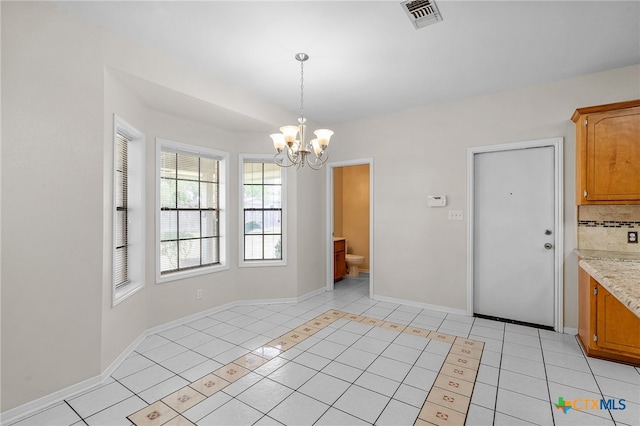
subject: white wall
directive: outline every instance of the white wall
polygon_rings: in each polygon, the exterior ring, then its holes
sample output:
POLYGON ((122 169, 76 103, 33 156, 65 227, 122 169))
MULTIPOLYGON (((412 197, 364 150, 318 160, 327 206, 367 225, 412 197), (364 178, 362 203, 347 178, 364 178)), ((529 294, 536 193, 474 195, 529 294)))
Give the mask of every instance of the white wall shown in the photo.
MULTIPOLYGON (((103 256, 102 287, 101 326, 102 335, 100 368, 104 371, 119 354, 147 328, 147 299, 140 295, 134 295, 112 308, 112 299, 113 261, 112 243, 113 227, 113 215, 106 207, 113 204, 113 179, 109 178, 113 169, 113 153, 114 111, 121 117, 126 117, 127 122, 140 130, 147 128, 146 109, 108 70, 104 70, 103 147, 103 203, 104 209, 102 243, 103 256)), ((147 237, 151 236, 154 221, 149 219, 154 212, 147 209, 145 221, 147 237)), ((153 145, 153 141, 147 137, 145 142, 148 153, 153 145)), ((150 205, 149 199, 153 200, 154 193, 146 192, 147 199, 146 206, 150 205)), ((153 277, 147 270, 146 272, 147 279, 153 277)), ((147 164, 150 159, 145 155, 147 164)))
MULTIPOLYGON (((5 143, 2 161, 2 237, 2 412, 9 410, 101 374, 144 330, 238 300, 294 298, 324 286, 324 254, 301 257, 315 274, 302 286, 298 286, 298 256, 299 220, 291 213, 289 225, 289 265, 285 268, 238 268, 238 153, 271 151, 272 146, 267 133, 296 115, 219 82, 203 72, 167 58, 74 17, 44 2, 2 2, 2 138, 5 143), (218 149, 230 153, 228 220, 231 244, 227 271, 155 285, 155 137, 218 149), (111 308, 112 234, 112 137, 114 112, 146 134, 146 284, 143 290, 111 308), (169 96, 180 105, 174 109, 157 94, 169 96), (196 300, 196 289, 203 289, 204 299, 196 300), (253 134, 244 134, 244 124, 253 134), (264 132, 254 134, 262 125, 264 132)), ((298 190, 296 172, 289 175, 289 207, 295 214, 297 202, 307 205, 310 212, 322 212, 323 199, 298 190)), ((320 175, 306 180, 323 180, 320 175)))
POLYGON ((100 35, 81 22, 66 25, 55 16, 48 16, 40 5, 28 2, 17 4, 2 2, 2 135, 3 143, 2 170, 2 396, 2 411, 94 376, 100 371, 103 248, 102 244, 103 188, 103 102, 102 67, 99 60, 100 35))
POLYGON ((466 221, 449 221, 446 214, 449 209, 464 210, 466 216, 467 148, 480 146, 562 136, 565 142, 565 268, 564 273, 565 327, 577 328, 577 274, 576 257, 572 250, 576 247, 576 209, 574 204, 575 132, 570 118, 575 108, 640 98, 640 66, 632 66, 543 85, 444 104, 423 107, 393 114, 378 116, 334 126, 336 135, 332 141, 332 161, 369 157, 375 158, 374 179, 374 235, 375 295, 389 297, 461 310, 466 310, 466 221), (428 194, 445 194, 449 205, 443 209, 427 208, 426 201, 428 194))

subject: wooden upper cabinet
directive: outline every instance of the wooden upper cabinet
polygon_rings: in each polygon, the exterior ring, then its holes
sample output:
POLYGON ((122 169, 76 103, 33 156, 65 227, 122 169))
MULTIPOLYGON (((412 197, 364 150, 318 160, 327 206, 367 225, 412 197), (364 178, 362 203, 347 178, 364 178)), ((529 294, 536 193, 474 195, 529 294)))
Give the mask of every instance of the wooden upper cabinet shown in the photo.
POLYGON ((630 101, 577 109, 572 116, 576 129, 576 204, 640 204, 640 100, 630 101))

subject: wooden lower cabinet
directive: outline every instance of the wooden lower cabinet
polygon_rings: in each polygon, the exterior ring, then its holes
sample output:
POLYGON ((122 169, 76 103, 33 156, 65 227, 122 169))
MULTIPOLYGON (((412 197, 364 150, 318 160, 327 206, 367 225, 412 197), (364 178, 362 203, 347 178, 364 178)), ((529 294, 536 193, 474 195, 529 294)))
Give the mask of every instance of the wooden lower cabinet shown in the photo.
POLYGON ((588 356, 615 360, 640 365, 640 319, 601 285, 583 269, 579 267, 579 325, 578 330, 579 340, 588 356))
POLYGON ((596 326, 597 342, 599 348, 627 354, 634 354, 640 363, 640 319, 602 286, 598 286, 597 295, 597 328, 596 326))
POLYGON ((334 281, 340 281, 346 273, 346 245, 344 240, 334 241, 334 281))

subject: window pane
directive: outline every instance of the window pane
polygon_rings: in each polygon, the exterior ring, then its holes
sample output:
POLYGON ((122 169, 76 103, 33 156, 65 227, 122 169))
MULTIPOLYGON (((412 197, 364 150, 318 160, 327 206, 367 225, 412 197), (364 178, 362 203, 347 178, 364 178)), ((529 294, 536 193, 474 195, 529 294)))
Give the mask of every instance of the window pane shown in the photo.
POLYGON ((281 186, 265 186, 264 189, 265 194, 264 195, 264 208, 281 208, 281 186))
POLYGON ((190 181, 178 180, 177 185, 178 194, 177 207, 180 208, 199 208, 199 183, 196 181, 190 181))
POLYGON ((199 180, 199 157, 191 155, 186 154, 178 153, 177 158, 177 179, 194 180, 199 180))
POLYGON ((274 163, 264 163, 264 183, 267 184, 282 185, 282 168, 274 163))
POLYGON ((281 235, 265 235, 264 240, 264 259, 272 260, 277 259, 282 259, 281 246, 281 235))
POLYGON ((210 208, 215 209, 218 205, 217 183, 202 182, 200 185, 200 208, 205 209, 210 208))
POLYGON ((261 234, 263 230, 263 226, 262 224, 263 220, 262 215, 262 211, 245 211, 245 221, 244 219, 245 227, 245 234, 261 234))
POLYGON ((170 178, 176 179, 176 160, 177 156, 176 153, 170 152, 161 152, 161 160, 160 171, 161 177, 170 178))
POLYGON ((126 207, 127 185, 127 178, 124 172, 117 170, 115 176, 115 183, 116 187, 115 196, 115 207, 126 207))
POLYGON ((170 241, 166 242, 161 242, 160 249, 161 250, 160 257, 160 268, 161 272, 167 271, 176 270, 178 266, 177 245, 177 241, 170 241))
POLYGON ((208 182, 213 182, 218 183, 218 160, 213 159, 209 158, 200 158, 200 180, 208 182))
POLYGON ((115 236, 115 248, 117 248, 127 244, 127 229, 126 224, 127 216, 126 211, 119 210, 115 212, 115 228, 114 232, 115 236))
POLYGON ((218 238, 205 238, 201 240, 202 242, 202 264, 213 264, 219 262, 218 247, 218 238))
POLYGON ((217 216, 216 212, 212 211, 202 211, 201 214, 201 237, 212 237, 217 236, 217 216))
POLYGON ((258 163, 244 162, 244 184, 262 184, 263 180, 262 179, 262 163, 258 163))
POLYGON ((128 282, 128 254, 127 247, 121 247, 115 249, 114 256, 114 283, 116 289, 124 285, 128 282))
POLYGON ((259 260, 263 259, 263 253, 262 249, 263 237, 260 235, 246 235, 245 238, 245 260, 259 260))
POLYGON ((281 210, 275 211, 264 211, 263 228, 263 234, 281 234, 281 210))
POLYGON ((179 253, 179 266, 181 269, 188 268, 200 265, 200 239, 195 239, 193 240, 182 240, 178 241, 179 253))
POLYGON ((200 237, 200 211, 178 211, 179 239, 198 238, 200 237))
POLYGON ((160 229, 161 236, 160 234, 161 241, 173 240, 177 239, 177 211, 162 211, 160 214, 160 222, 161 220, 160 229))
POLYGON ((263 208, 263 185, 244 185, 244 208, 263 208))
POLYGON ((161 201, 160 199, 161 208, 176 208, 176 180, 172 179, 161 178, 161 182, 160 195, 161 201))

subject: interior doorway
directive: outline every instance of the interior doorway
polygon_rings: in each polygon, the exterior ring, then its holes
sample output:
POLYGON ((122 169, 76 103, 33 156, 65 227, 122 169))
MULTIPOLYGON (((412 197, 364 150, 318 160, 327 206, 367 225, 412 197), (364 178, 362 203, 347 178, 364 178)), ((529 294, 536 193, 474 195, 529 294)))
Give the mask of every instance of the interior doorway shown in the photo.
POLYGON ((369 282, 369 298, 373 295, 374 288, 373 239, 373 158, 331 163, 327 164, 327 216, 326 273, 327 278, 326 287, 328 291, 334 291, 334 237, 346 238, 347 243, 347 253, 364 257, 363 261, 358 267, 364 274, 368 274, 369 282))

